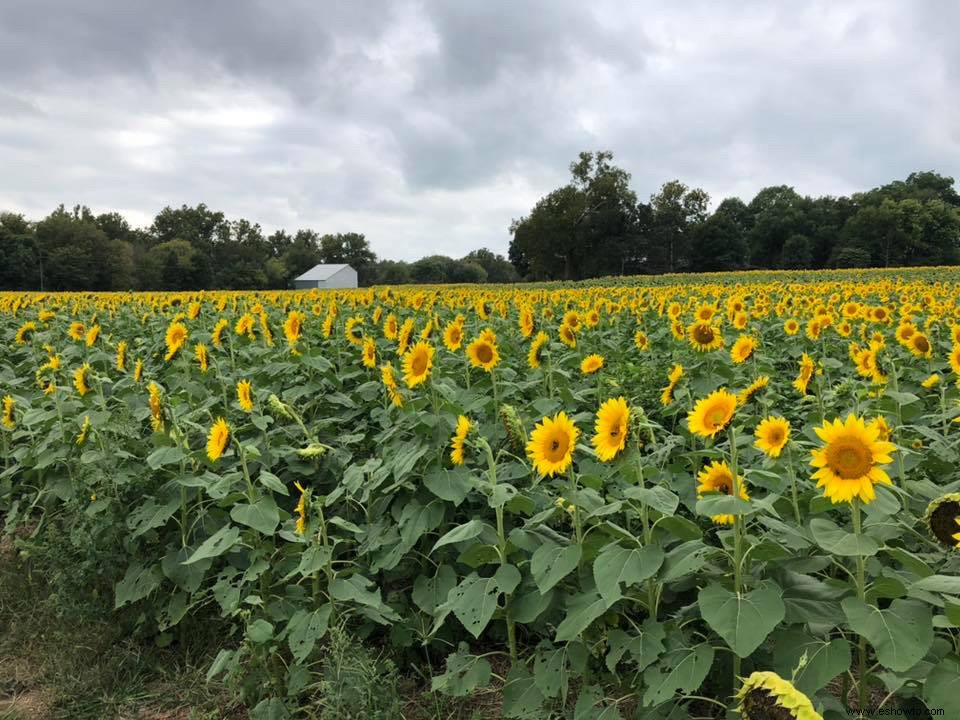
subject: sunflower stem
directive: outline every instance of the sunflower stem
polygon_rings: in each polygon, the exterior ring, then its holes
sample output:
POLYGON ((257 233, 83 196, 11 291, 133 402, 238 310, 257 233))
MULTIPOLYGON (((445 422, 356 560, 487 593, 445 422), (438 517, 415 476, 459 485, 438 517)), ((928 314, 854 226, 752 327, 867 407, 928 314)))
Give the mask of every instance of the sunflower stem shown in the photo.
MULTIPOLYGON (((858 709, 862 712, 867 705, 868 679, 866 644, 866 640, 861 634, 858 641, 858 709)), ((857 566, 856 582, 857 586, 857 595, 860 601, 865 603, 865 560, 863 554, 858 554, 856 558, 857 566)), ((860 502, 859 498, 854 498, 851 502, 854 531, 859 546, 862 531, 860 502)))
MULTIPOLYGON (((739 602, 742 587, 743 533, 743 515, 738 513, 734 517, 734 590, 739 602)), ((731 423, 729 430, 729 435, 733 492, 733 497, 739 499, 741 495, 741 486, 738 471, 738 459, 736 427, 731 423)), ((734 651, 733 660, 733 671, 732 688, 736 689, 741 672, 741 657, 734 651)))
POLYGON ((786 453, 788 469, 791 480, 792 502, 796 523, 801 526, 801 516, 799 508, 798 496, 797 479, 792 460, 792 452, 788 449, 786 453))
MULTIPOLYGON (((515 622, 512 617, 510 609, 511 594, 505 594, 505 619, 507 630, 509 650, 511 661, 515 663, 518 656, 517 651, 515 622)), ((498 549, 501 566, 505 566, 507 562, 507 540, 505 530, 503 505, 499 504, 495 509, 498 539, 498 549)), ((480 445, 484 449, 488 465, 488 473, 492 492, 497 483, 496 462, 490 446, 486 439, 480 439, 480 445)))

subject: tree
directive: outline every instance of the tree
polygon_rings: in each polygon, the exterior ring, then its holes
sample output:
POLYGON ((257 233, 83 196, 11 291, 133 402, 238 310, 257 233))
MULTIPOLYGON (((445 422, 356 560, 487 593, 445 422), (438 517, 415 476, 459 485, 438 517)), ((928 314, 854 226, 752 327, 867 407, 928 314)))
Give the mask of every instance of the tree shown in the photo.
POLYGON ((33 229, 22 215, 10 213, 0 213, 0 290, 27 290, 40 287, 40 272, 39 257, 33 229))
POLYGON ((809 199, 802 197, 791 187, 783 185, 767 187, 760 190, 748 206, 753 219, 749 232, 750 254, 750 262, 753 267, 777 268, 782 266, 783 252, 783 244, 786 239, 797 234, 809 235, 810 229, 806 215, 809 199))
POLYGON ((368 242, 363 234, 350 232, 324 235, 320 239, 320 254, 323 263, 336 264, 349 264, 358 272, 366 266, 376 261, 376 255, 370 248, 368 242))
POLYGON ((703 189, 689 187, 677 180, 666 182, 657 194, 651 196, 652 222, 651 234, 647 248, 647 266, 655 272, 676 272, 689 267, 691 261, 690 254, 690 242, 693 228, 706 219, 709 196, 703 189))
POLYGON ((721 203, 713 214, 704 221, 692 229, 691 268, 698 271, 712 271, 735 270, 745 267, 747 263, 748 249, 746 239, 746 223, 750 215, 746 205, 738 198, 727 198, 721 203))
POLYGON ((480 266, 485 271, 486 282, 495 283, 515 283, 520 279, 513 265, 501 255, 494 253, 488 249, 483 248, 471 252, 462 259, 463 262, 472 263, 480 266))

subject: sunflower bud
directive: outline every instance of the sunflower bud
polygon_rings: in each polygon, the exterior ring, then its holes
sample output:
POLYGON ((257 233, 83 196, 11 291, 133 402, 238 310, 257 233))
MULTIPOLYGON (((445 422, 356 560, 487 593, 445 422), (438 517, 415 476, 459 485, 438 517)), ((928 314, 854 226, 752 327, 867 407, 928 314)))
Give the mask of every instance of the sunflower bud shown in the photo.
POLYGON ((949 493, 936 499, 929 504, 924 519, 929 528, 932 535, 942 544, 947 547, 960 547, 960 500, 960 493, 949 493))
POLYGON ((642 407, 638 405, 631 405, 629 417, 629 437, 638 439, 642 446, 645 437, 652 445, 655 441, 653 428, 642 407))
POLYGON ((326 445, 318 442, 312 442, 307 447, 297 450, 297 454, 301 457, 306 458, 317 458, 323 456, 326 452, 328 448, 326 445))
POLYGON ((268 404, 272 411, 278 415, 290 420, 296 420, 289 406, 283 403, 275 394, 271 394, 268 399, 268 404))
POLYGON ((500 418, 506 430, 507 435, 514 450, 518 452, 523 452, 527 442, 527 436, 521 420, 515 408, 511 405, 503 404, 500 408, 500 418))

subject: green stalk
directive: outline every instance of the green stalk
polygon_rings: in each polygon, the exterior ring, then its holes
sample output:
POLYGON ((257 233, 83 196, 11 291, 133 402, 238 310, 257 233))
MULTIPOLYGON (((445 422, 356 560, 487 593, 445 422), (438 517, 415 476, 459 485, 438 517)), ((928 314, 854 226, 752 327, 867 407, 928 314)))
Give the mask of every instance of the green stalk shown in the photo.
MULTIPOLYGON (((512 662, 516 663, 518 655, 517 650, 515 622, 512 617, 510 607, 511 595, 507 594, 505 600, 505 619, 507 631, 509 651, 512 662)), ((499 505, 495 508, 498 539, 498 550, 501 566, 505 566, 507 562, 507 542, 505 530, 503 505, 499 505)), ((489 444, 485 439, 481 439, 479 444, 484 449, 488 465, 488 474, 492 491, 496 486, 497 482, 496 467, 496 462, 489 444)))
POLYGON ((792 503, 795 517, 798 527, 802 522, 798 500, 798 493, 796 472, 795 471, 792 460, 792 453, 788 448, 786 452, 788 469, 791 479, 792 503))
MULTIPOLYGON (((739 600, 742 588, 743 532, 743 518, 742 514, 735 514, 734 519, 734 590, 739 600)), ((740 482, 738 474, 738 457, 736 429, 732 423, 729 428, 729 434, 733 496, 739 499, 741 492, 740 482)), ((737 687, 741 671, 741 658, 734 651, 733 658, 733 689, 737 687)))
MULTIPOLYGON (((867 707, 868 679, 866 644, 866 639, 860 635, 858 642, 858 708, 861 712, 867 707)), ((865 592, 865 560, 863 555, 859 554, 856 556, 857 562, 857 595, 861 602, 866 603, 865 592)), ((858 548, 862 531, 860 503, 859 498, 855 498, 851 501, 854 530, 858 543, 858 548)))

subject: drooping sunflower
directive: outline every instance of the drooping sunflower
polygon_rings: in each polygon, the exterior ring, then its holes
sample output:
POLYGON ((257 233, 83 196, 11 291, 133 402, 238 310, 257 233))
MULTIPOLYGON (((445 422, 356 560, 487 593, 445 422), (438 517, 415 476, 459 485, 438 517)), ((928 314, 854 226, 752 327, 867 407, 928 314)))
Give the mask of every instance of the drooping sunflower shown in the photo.
POLYGON ((926 378, 921 382, 921 386, 928 390, 936 387, 940 383, 942 378, 939 373, 932 373, 926 378))
POLYGON ((768 386, 770 380, 769 376, 764 375, 759 377, 754 381, 738 395, 738 406, 745 406, 753 397, 757 393, 768 386))
POLYGON ((295 348, 301 336, 303 327, 306 321, 306 314, 297 310, 293 310, 289 312, 283 326, 284 334, 289 346, 295 348))
POLYGON ((608 462, 614 459, 625 447, 630 419, 630 410, 624 397, 610 398, 602 404, 597 413, 595 423, 595 432, 592 441, 598 459, 603 462, 608 462))
POLYGON ((481 335, 469 344, 466 351, 472 366, 481 368, 487 372, 491 372, 496 365, 500 362, 500 357, 494 335, 492 339, 490 334, 481 333, 481 335))
POLYGON ((85 336, 85 343, 87 347, 93 347, 99 337, 101 330, 100 326, 97 323, 89 328, 85 336))
POLYGON ((754 337, 747 335, 742 335, 736 341, 732 347, 730 352, 731 360, 737 364, 741 364, 747 361, 754 353, 757 344, 754 337))
POLYGON ((590 354, 582 360, 580 368, 582 373, 587 375, 594 374, 604 367, 605 361, 601 355, 597 354, 590 354))
POLYGON ((443 341, 446 348, 451 352, 457 352, 462 345, 463 339, 463 328, 461 323, 454 320, 447 324, 444 330, 443 341))
POLYGON ((362 362, 365 367, 373 369, 377 367, 376 350, 376 343, 372 337, 366 336, 363 341, 362 354, 362 362))
POLYGON ((528 364, 531 369, 538 369, 541 365, 542 351, 549 339, 549 337, 546 332, 541 330, 537 334, 530 346, 527 357, 528 364))
POLYGON ((148 384, 148 393, 149 395, 148 402, 151 414, 151 425, 154 431, 158 433, 162 432, 164 428, 161 399, 161 392, 159 387, 154 381, 148 384))
MULTIPOLYGON (((725 461, 715 461, 704 467, 698 474, 699 484, 697 488, 698 499, 702 499, 704 493, 718 493, 728 495, 734 495, 734 480, 732 471, 725 461)), ((725 525, 734 524, 735 516, 730 514, 710 516, 713 523, 725 525)), ((738 475, 737 482, 740 500, 749 500, 750 498, 746 490, 744 478, 738 475)))
POLYGON ((564 473, 572 464, 573 454, 580 431, 562 410, 552 418, 545 417, 535 427, 530 436, 526 450, 536 469, 542 476, 551 476, 564 473))
POLYGON ((466 440, 473 426, 470 419, 463 415, 459 415, 455 432, 451 440, 451 449, 450 456, 451 460, 454 465, 463 465, 465 458, 465 446, 466 440))
POLYGON ((12 430, 15 426, 15 418, 14 414, 15 402, 14 398, 7 394, 3 399, 3 403, 2 422, 0 422, 5 428, 12 430))
POLYGON ((254 406, 252 384, 249 380, 243 379, 238 382, 236 386, 236 392, 239 405, 246 412, 252 412, 254 406))
POLYGON ((78 393, 82 396, 86 394, 90 389, 90 388, 87 382, 87 376, 91 369, 90 364, 84 364, 84 365, 76 369, 74 373, 74 385, 78 393))
POLYGON ((924 517, 932 535, 943 545, 950 548, 960 548, 960 493, 949 493, 936 499, 929 504, 924 517))
POLYGON ((186 342, 189 333, 187 328, 182 322, 174 321, 168 326, 165 337, 165 342, 167 350, 164 359, 168 361, 172 360, 179 352, 183 347, 186 342))
POLYGON ((403 357, 407 352, 409 348, 411 336, 414 330, 414 322, 413 318, 407 318, 403 323, 398 332, 397 337, 398 346, 397 351, 398 356, 403 357))
POLYGON ((195 357, 198 363, 201 373, 205 373, 208 372, 209 366, 209 356, 207 348, 205 344, 199 341, 195 346, 194 351, 195 357))
POLYGON ((306 509, 307 505, 307 489, 300 483, 295 480, 294 484, 300 495, 298 502, 295 508, 295 512, 297 515, 297 519, 295 522, 295 534, 302 536, 305 534, 307 521, 306 509))
POLYGON ((235 324, 234 329, 235 334, 239 336, 245 336, 252 340, 256 339, 254 329, 256 325, 256 320, 251 313, 244 313, 237 321, 235 324))
POLYGON ((807 353, 803 353, 801 359, 798 377, 794 380, 793 385, 796 390, 802 395, 806 395, 809 384, 813 376, 816 366, 812 358, 807 353))
POLYGON ((410 349, 403 357, 404 379, 408 388, 413 388, 425 382, 429 376, 432 368, 434 348, 424 341, 420 341, 410 349))
POLYGON ((15 335, 15 344, 25 344, 30 338, 37 328, 36 323, 32 321, 27 321, 19 327, 15 335))
POLYGON ((723 337, 718 327, 712 325, 708 322, 696 322, 687 327, 687 337, 692 347, 697 351, 704 352, 715 350, 723 347, 724 343, 723 337))
POLYGON ((91 427, 91 421, 89 415, 85 415, 81 425, 81 429, 75 439, 75 444, 78 446, 82 446, 86 443, 91 427))
POLYGON ((229 426, 224 418, 220 416, 211 427, 208 435, 207 444, 207 456, 211 462, 216 462, 223 454, 229 441, 230 435, 230 430, 229 426))
POLYGON ((571 348, 575 348, 577 343, 576 336, 576 332, 574 328, 566 323, 562 323, 559 329, 559 338, 564 344, 571 348))
POLYGON ((392 404, 398 407, 403 407, 403 398, 401 393, 400 393, 393 366, 389 364, 386 364, 381 367, 381 379, 387 391, 390 400, 392 404))
POLYGON ((790 423, 783 417, 770 416, 762 420, 755 429, 756 441, 753 445, 772 458, 778 458, 789 439, 791 431, 790 423))
POLYGON ((135 363, 134 370, 134 380, 136 383, 140 383, 142 379, 144 366, 142 359, 137 359, 135 363))
POLYGON ((816 712, 807 696, 795 688, 793 684, 772 672, 765 671, 752 673, 744 682, 737 694, 740 715, 745 720, 823 720, 822 716, 816 712))
POLYGON ((535 328, 535 325, 533 313, 528 307, 524 307, 520 312, 518 323, 522 336, 528 338, 532 335, 535 328))
POLYGON ((710 393, 706 398, 699 399, 688 415, 688 427, 691 432, 702 436, 711 438, 727 427, 734 415, 737 405, 737 397, 723 388, 710 393))
POLYGON ((229 326, 229 322, 225 319, 221 318, 215 325, 211 335, 211 341, 214 347, 221 348, 223 343, 223 333, 229 326))
POLYGON ((660 401, 663 406, 669 406, 673 401, 674 396, 673 394, 677 384, 684 374, 684 370, 683 366, 679 364, 675 364, 668 375, 668 385, 662 391, 660 401))
POLYGON ((811 451, 810 464, 818 470, 811 476, 818 481, 817 486, 824 488, 824 494, 834 503, 849 502, 858 497, 864 504, 875 500, 875 484, 892 484, 886 472, 878 466, 892 462, 890 454, 897 449, 893 443, 880 439, 880 430, 876 425, 866 423, 863 418, 850 413, 845 420, 824 421, 822 426, 814 429, 825 445, 811 451))
POLYGON ((125 372, 126 370, 127 354, 126 356, 128 344, 125 340, 120 340, 116 346, 115 365, 116 369, 120 372, 125 372))

